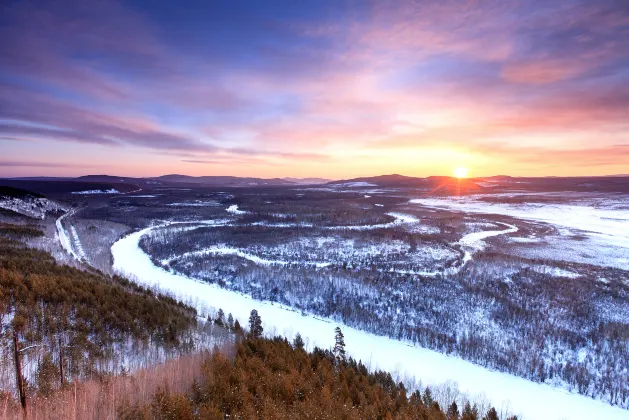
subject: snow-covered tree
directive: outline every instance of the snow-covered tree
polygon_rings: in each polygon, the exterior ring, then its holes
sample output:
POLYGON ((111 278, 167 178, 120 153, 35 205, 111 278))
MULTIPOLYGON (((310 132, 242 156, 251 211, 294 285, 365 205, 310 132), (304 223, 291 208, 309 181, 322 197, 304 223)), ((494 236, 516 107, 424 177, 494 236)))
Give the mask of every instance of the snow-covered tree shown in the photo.
POLYGON ((346 364, 346 354, 345 347, 344 336, 339 326, 335 327, 335 344, 333 349, 333 353, 338 365, 339 364, 346 364))

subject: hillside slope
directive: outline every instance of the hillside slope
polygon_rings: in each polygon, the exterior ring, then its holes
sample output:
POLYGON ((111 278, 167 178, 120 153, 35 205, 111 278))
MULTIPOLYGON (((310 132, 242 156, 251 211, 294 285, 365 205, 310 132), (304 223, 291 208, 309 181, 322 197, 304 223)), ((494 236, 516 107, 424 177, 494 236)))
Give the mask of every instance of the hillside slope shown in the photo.
POLYGON ((0 186, 0 208, 24 215, 31 218, 42 219, 48 214, 64 211, 64 207, 55 202, 50 200, 39 194, 29 191, 23 189, 5 186, 0 186))

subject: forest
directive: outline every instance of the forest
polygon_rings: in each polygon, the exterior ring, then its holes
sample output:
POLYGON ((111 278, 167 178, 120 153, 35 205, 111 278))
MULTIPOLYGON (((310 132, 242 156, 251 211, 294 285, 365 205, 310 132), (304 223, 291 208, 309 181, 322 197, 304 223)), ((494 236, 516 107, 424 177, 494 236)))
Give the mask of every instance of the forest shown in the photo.
POLYGON ((260 317, 253 310, 248 331, 220 310, 214 317, 201 321, 201 328, 213 336, 232 335, 211 351, 201 350, 195 341, 204 339, 194 332, 198 321, 196 312, 182 303, 138 286, 119 276, 107 276, 93 269, 86 271, 58 264, 48 253, 25 246, 21 240, 43 234, 37 227, 3 223, 0 227, 0 317, 2 321, 0 363, 4 387, 0 394, 1 418, 20 418, 26 407, 36 416, 66 418, 82 413, 93 418, 109 418, 113 409, 119 419, 219 419, 227 418, 426 419, 499 420, 496 409, 477 406, 468 402, 460 407, 453 401, 442 408, 428 389, 420 390, 407 389, 402 382, 396 383, 389 372, 369 372, 361 362, 345 357, 342 333, 338 327, 333 350, 316 348, 307 353, 300 335, 290 344, 284 337, 263 338, 260 317), (128 359, 132 355, 151 353, 158 349, 172 355, 158 362, 133 365, 128 359))
MULTIPOLYGON (((408 391, 403 384, 394 382, 390 373, 379 371, 370 373, 362 363, 351 359, 340 359, 333 351, 316 348, 311 352, 305 351, 298 340, 291 344, 283 337, 257 338, 249 334, 237 344, 234 358, 218 352, 213 353, 202 366, 201 378, 185 393, 170 393, 165 390, 158 390, 150 404, 138 405, 122 404, 119 410, 120 418, 125 420, 176 419, 182 420, 240 418, 249 419, 379 419, 456 420, 499 420, 499 414, 493 407, 482 413, 477 406, 468 402, 460 407, 454 401, 443 407, 432 397, 431 389, 408 391)), ((505 420, 518 420, 514 415, 505 420)))
POLYGON ((158 359, 193 350, 198 316, 195 310, 171 298, 143 288, 119 276, 107 276, 95 270, 86 271, 58 264, 49 253, 26 247, 21 240, 43 234, 36 227, 4 224, 0 225, 0 378, 3 385, 0 392, 16 391, 21 400, 34 393, 46 395, 70 381, 82 380, 116 372, 147 362, 153 357, 158 359))
MULTIPOLYGON (((437 270, 460 264, 461 257, 456 248, 444 245, 436 236, 405 232, 391 227, 365 231, 330 231, 321 227, 291 229, 246 225, 207 227, 191 224, 152 230, 140 244, 158 266, 250 295, 256 299, 282 303, 302 311, 331 318, 350 326, 461 357, 478 364, 540 382, 544 382, 625 407, 629 407, 629 325, 621 320, 628 311, 629 288, 620 278, 606 283, 585 280, 580 276, 555 276, 549 264, 559 270, 594 270, 590 267, 514 256, 505 252, 485 250, 476 254, 473 262, 456 273, 433 276, 420 275, 421 270, 437 270), (329 263, 316 266, 321 260, 329 263)), ((618 278, 617 270, 597 268, 598 275, 610 279, 618 278)))

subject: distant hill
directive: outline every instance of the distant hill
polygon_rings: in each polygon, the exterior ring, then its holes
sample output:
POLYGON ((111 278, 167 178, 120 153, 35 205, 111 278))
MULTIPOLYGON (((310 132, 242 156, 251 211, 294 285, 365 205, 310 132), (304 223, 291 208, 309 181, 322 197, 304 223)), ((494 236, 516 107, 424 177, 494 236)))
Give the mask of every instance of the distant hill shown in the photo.
POLYGON ((332 180, 323 178, 290 178, 286 177, 281 179, 295 184, 304 185, 318 185, 325 184, 331 182, 332 182, 332 180))
POLYGON ((28 197, 39 198, 43 198, 43 196, 34 192, 28 191, 20 188, 16 188, 8 186, 0 186, 0 196, 10 198, 24 198, 28 197))
POLYGON ((587 177, 515 177, 502 175, 461 179, 446 176, 413 177, 396 174, 392 174, 332 181, 322 178, 266 178, 226 176, 192 176, 177 174, 171 174, 155 177, 129 177, 101 174, 80 176, 75 178, 37 177, 0 179, 0 186, 19 188, 41 194, 47 195, 75 193, 83 191, 116 191, 122 193, 159 186, 185 185, 190 188, 200 187, 271 187, 313 185, 325 185, 336 188, 368 188, 372 187, 395 188, 409 188, 422 189, 437 194, 468 194, 482 192, 493 193, 512 190, 551 191, 586 191, 629 192, 629 177, 622 175, 587 177))
POLYGON ((130 184, 136 186, 136 190, 139 186, 150 185, 160 185, 161 183, 150 178, 125 177, 110 175, 92 175, 80 176, 71 180, 85 182, 105 183, 110 184, 130 184))
POLYGON ((521 177, 499 176, 476 178, 470 180, 494 192, 515 190, 536 192, 543 191, 570 191, 613 192, 629 193, 629 177, 620 175, 614 176, 574 177, 521 177))
POLYGON ((72 179, 59 181, 55 180, 37 180, 15 179, 0 179, 0 186, 10 187, 22 189, 45 195, 49 195, 75 193, 86 191, 108 191, 115 190, 119 192, 127 192, 135 190, 139 188, 136 184, 117 182, 85 182, 78 179, 72 179))
POLYGON ((444 176, 434 176, 422 178, 418 177, 410 177, 396 174, 369 177, 365 177, 329 182, 327 186, 347 188, 383 187, 394 188, 416 188, 424 190, 429 190, 436 194, 457 194, 479 192, 483 190, 481 186, 468 179, 461 179, 444 176))
POLYGON ((244 187, 253 186, 286 186, 295 185, 295 183, 293 182, 278 178, 267 179, 247 177, 221 176, 197 176, 199 177, 175 174, 171 174, 152 178, 152 180, 171 183, 179 183, 196 184, 212 186, 244 187))

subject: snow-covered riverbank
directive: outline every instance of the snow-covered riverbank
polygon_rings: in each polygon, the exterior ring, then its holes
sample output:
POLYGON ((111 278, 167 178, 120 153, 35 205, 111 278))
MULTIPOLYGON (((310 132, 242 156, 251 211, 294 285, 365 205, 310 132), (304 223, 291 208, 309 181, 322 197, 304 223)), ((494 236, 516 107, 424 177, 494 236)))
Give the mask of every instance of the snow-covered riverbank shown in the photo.
MULTIPOLYGON (((521 414, 523 419, 573 419, 596 418, 613 420, 629 418, 629 412, 583 396, 529 381, 510 375, 492 371, 457 358, 344 326, 348 354, 374 368, 415 376, 426 384, 440 384, 450 380, 456 382, 462 391, 472 396, 484 393, 494 405, 500 407, 507 402, 514 413, 521 414)), ((333 329, 338 323, 312 316, 305 316, 295 310, 281 305, 257 301, 250 297, 164 270, 154 265, 149 257, 139 247, 140 238, 155 228, 148 228, 122 238, 113 245, 114 269, 146 286, 155 287, 192 304, 203 310, 209 306, 222 309, 246 325, 249 313, 254 307, 260 313, 266 332, 274 332, 292 338, 297 331, 308 340, 309 346, 331 347, 333 340, 333 329)))
POLYGON ((74 214, 75 210, 73 209, 65 213, 57 219, 55 223, 60 243, 63 249, 67 252, 74 258, 78 260, 80 259, 76 252, 74 250, 70 237, 67 232, 62 223, 65 218, 74 214))

